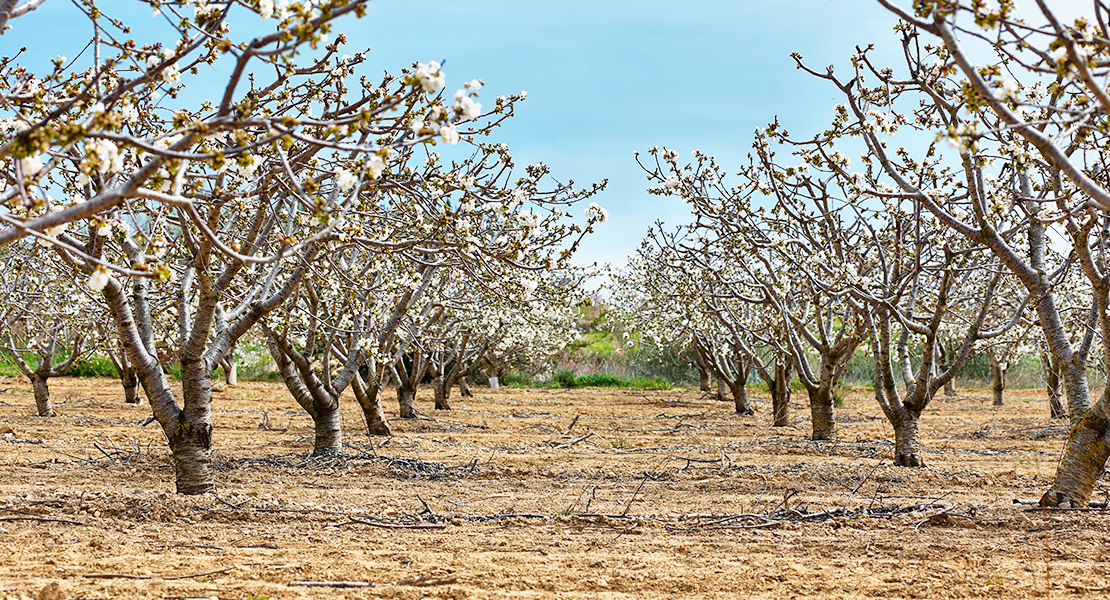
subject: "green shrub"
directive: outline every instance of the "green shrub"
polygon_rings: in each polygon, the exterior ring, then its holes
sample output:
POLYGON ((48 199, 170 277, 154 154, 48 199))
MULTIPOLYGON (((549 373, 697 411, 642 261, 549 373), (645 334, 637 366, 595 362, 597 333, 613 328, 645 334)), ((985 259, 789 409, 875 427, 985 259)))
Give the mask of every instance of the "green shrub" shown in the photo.
POLYGON ((116 368, 109 359, 101 356, 95 355, 78 360, 71 367, 68 373, 69 376, 81 378, 104 377, 118 378, 119 374, 116 368))
POLYGON ((515 371, 510 371, 503 374, 499 379, 499 385, 508 387, 521 388, 526 388, 534 386, 535 382, 532 376, 528 374, 515 371))
POLYGON ((576 377, 572 371, 565 370, 556 372, 549 382, 555 387, 559 387, 567 389, 575 387, 576 377))

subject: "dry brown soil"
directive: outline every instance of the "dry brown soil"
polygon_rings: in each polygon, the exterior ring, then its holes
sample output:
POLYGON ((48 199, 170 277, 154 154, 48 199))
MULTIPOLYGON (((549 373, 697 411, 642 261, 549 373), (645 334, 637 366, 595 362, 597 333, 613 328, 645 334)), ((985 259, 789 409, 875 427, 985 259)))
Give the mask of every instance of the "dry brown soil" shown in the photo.
POLYGON ((838 413, 840 443, 811 443, 804 394, 796 392, 792 428, 769 428, 767 400, 757 396, 758 416, 742 417, 696 392, 476 390, 476 398, 454 399, 455 411, 435 412, 422 392, 420 420, 393 420, 393 439, 367 439, 353 402, 346 403, 347 455, 311 459, 311 422, 278 384, 246 383, 216 394, 214 440, 219 492, 196 497, 175 496, 167 447, 157 425, 141 426, 150 409, 125 405, 114 381, 59 379, 51 383, 60 417, 37 418, 28 382, 0 379, 0 598, 480 598, 825 598, 1100 597, 1109 591, 1108 513, 1099 510, 1046 512, 1013 505, 1014 498, 1037 498, 1049 483, 1066 431, 1062 423, 1049 421, 1047 404, 1039 391, 1010 392, 1003 408, 991 408, 988 392, 967 390, 954 399, 939 398, 923 420, 926 469, 892 467, 890 429, 866 390, 855 390, 838 413), (351 582, 362 587, 309 587, 299 582, 351 582))

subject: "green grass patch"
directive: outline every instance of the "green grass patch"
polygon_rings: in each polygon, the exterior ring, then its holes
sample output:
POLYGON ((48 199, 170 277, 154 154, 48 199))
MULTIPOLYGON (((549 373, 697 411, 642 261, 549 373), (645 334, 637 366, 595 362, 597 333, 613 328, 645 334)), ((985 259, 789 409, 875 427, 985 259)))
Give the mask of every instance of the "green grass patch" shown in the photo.
POLYGON ((544 387, 570 389, 591 387, 654 390, 668 390, 674 387, 671 382, 659 377, 649 378, 631 378, 602 373, 578 376, 569 371, 559 371, 550 379, 544 383, 544 387))

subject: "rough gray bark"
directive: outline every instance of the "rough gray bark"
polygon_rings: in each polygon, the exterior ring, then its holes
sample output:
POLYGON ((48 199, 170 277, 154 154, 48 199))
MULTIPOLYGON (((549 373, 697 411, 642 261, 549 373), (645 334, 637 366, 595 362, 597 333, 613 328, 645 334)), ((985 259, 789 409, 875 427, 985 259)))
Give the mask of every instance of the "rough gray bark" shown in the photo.
POLYGON ((832 390, 827 387, 823 387, 810 395, 810 408, 812 423, 811 439, 817 441, 836 441, 837 435, 832 394, 832 390))
POLYGON ((50 397, 47 378, 42 375, 37 370, 31 378, 38 416, 43 417, 53 417, 57 416, 54 410, 50 397))
MULTIPOLYGON (((205 272, 210 245, 202 243, 194 264, 203 265, 205 269, 189 269, 178 285, 180 349, 179 355, 182 377, 182 407, 178 405, 158 358, 151 305, 147 298, 148 279, 142 278, 134 280, 129 298, 124 287, 115 277, 111 277, 102 292, 116 327, 121 344, 151 404, 154 415, 167 437, 174 460, 178 494, 198 494, 215 490, 215 480, 209 464, 212 435, 211 401, 212 397, 210 374, 231 346, 263 317, 281 304, 299 286, 305 267, 297 267, 284 284, 264 299, 254 301, 233 321, 214 331, 220 299, 218 291, 225 288, 243 265, 231 263, 214 282, 208 273, 199 278, 197 272, 205 272), (191 289, 194 277, 198 278, 199 295, 195 309, 189 311, 184 290, 191 289)), ((130 257, 134 261, 143 261, 143 252, 133 245, 126 245, 130 257)), ((302 264, 311 263, 319 248, 313 244, 304 255, 302 264)), ((250 229, 252 236, 258 232, 259 215, 250 229)))
POLYGON ((417 418, 415 407, 416 389, 409 386, 408 382, 403 382, 398 386, 397 391, 399 406, 399 416, 403 419, 413 419, 417 418))
POLYGON ((1004 406, 1003 397, 1006 385, 1006 377, 1008 369, 1008 365, 998 355, 993 347, 987 350, 988 360, 991 368, 992 378, 993 406, 1004 406))
POLYGON ((906 467, 922 467, 926 465, 922 458, 918 435, 919 425, 919 414, 912 411, 905 411, 894 426, 895 436, 895 454, 894 461, 896 465, 906 467))
POLYGON ((138 378, 135 372, 127 358, 126 353, 113 351, 112 344, 108 344, 105 351, 113 365, 116 369, 124 392, 125 402, 129 404, 139 404, 140 400, 138 393, 138 378))
POLYGON ((447 378, 442 375, 438 375, 433 380, 434 404, 435 410, 452 410, 449 403, 450 389, 447 378))
POLYGON ((1007 370, 998 365, 992 365, 992 369, 993 383, 992 387, 993 395, 993 406, 1004 406, 1003 397, 1006 385, 1005 383, 1007 370))
MULTIPOLYGON (((955 356, 954 349, 948 344, 941 341, 937 343, 938 353, 938 370, 945 373, 951 366, 955 356)), ((943 388, 945 397, 953 398, 958 396, 955 387, 955 378, 951 378, 945 383, 943 388)))
MULTIPOLYGON (((729 385, 723 378, 719 377, 717 379, 717 397, 718 401, 725 402, 729 401, 731 398, 729 385)), ((745 405, 747 401, 746 394, 746 385, 744 392, 745 396, 745 405)))
POLYGON ((711 383, 711 368, 707 360, 702 353, 700 345, 692 342, 691 347, 692 361, 699 374, 699 390, 703 392, 709 392, 712 390, 711 383))
POLYGON ((767 381, 772 403, 773 415, 772 426, 777 427, 789 426, 790 420, 789 402, 791 393, 790 382, 792 369, 790 361, 776 362, 773 378, 767 381))
POLYGON ((1110 428, 1108 428, 1108 416, 1101 413, 1101 409, 1110 404, 1105 391, 1102 401, 1098 402, 1071 428, 1055 478, 1051 487, 1042 497, 1040 504, 1047 507, 1086 507, 1089 501, 1095 484, 1102 474, 1110 454, 1110 428))
POLYGON ((754 414, 754 410, 750 403, 747 392, 746 381, 736 380, 727 383, 734 404, 735 414, 748 416, 754 414))

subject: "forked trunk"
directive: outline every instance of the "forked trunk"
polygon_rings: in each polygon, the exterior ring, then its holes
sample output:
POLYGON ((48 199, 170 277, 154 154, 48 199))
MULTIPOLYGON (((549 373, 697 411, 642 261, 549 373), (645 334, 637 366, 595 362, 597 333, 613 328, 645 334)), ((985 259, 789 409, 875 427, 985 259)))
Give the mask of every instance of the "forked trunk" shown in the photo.
POLYGON ((810 403, 812 426, 812 439, 816 441, 836 441, 836 428, 833 401, 831 390, 826 386, 820 386, 810 396, 810 403))
POLYGON ((386 421, 382 407, 380 397, 381 386, 376 383, 367 387, 363 385, 360 374, 352 379, 352 387, 357 401, 362 409, 367 429, 368 435, 379 436, 391 436, 392 433, 386 421))
POLYGON ((1052 487, 1043 496, 1040 502, 1041 506, 1068 508, 1086 507, 1095 484, 1101 475, 1110 456, 1110 444, 1107 439, 1107 418, 1095 414, 1094 407, 1071 429, 1052 487))
POLYGON ((444 376, 438 376, 434 378, 433 382, 435 410, 451 410, 449 403, 449 399, 450 387, 444 376))
POLYGON ((48 385, 46 377, 36 372, 32 378, 32 383, 37 410, 40 417, 52 417, 56 416, 50 397, 48 385))
POLYGON ((919 424, 918 417, 907 412, 894 426, 895 438, 895 465, 906 467, 921 467, 925 466, 921 456, 918 434, 919 424))
POLYGON ((374 402, 372 406, 362 406, 363 413, 366 423, 368 435, 379 436, 392 436, 392 433, 385 419, 380 402, 374 402))
POLYGON ((315 428, 315 435, 313 456, 319 456, 342 453, 343 449, 341 418, 338 400, 330 405, 322 407, 322 403, 316 403, 316 413, 313 417, 315 428))
POLYGON ((416 390, 403 383, 397 389, 399 408, 399 417, 405 419, 413 419, 417 418, 415 404, 416 390))

